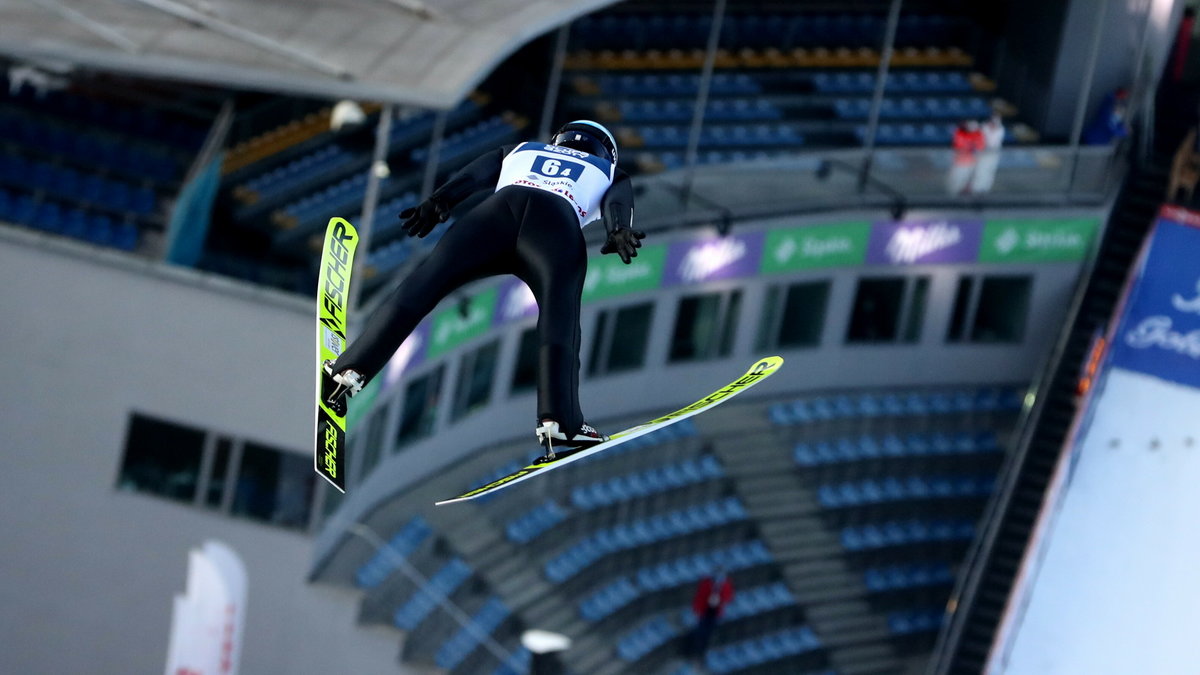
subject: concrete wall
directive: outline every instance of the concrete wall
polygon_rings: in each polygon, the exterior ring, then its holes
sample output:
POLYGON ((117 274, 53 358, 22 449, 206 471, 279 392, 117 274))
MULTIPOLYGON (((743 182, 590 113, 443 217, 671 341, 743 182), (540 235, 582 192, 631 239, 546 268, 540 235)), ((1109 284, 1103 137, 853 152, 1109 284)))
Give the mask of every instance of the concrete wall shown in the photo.
POLYGON ((188 550, 213 537, 227 543, 245 560, 248 577, 247 621, 241 673, 408 673, 398 663, 400 633, 355 628, 356 603, 351 592, 307 585, 305 579, 313 550, 310 536, 223 516, 155 497, 115 490, 129 414, 135 410, 308 454, 311 425, 309 364, 313 350, 308 302, 213 278, 143 263, 82 245, 59 241, 0 226, 0 339, 10 362, 0 370, 0 416, 5 428, 0 454, 5 469, 0 475, 0 635, 0 673, 155 673, 164 669, 173 597, 185 589, 188 550))

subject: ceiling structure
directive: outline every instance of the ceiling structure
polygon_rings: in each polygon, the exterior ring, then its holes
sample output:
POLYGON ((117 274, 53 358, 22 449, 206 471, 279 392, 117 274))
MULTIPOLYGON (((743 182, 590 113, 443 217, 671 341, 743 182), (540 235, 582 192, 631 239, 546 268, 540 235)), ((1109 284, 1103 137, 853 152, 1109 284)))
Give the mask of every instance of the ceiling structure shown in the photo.
POLYGON ((444 109, 454 106, 511 53, 536 37, 574 19, 611 4, 616 0, 0 0, 0 55, 55 70, 88 69, 210 85, 325 98, 352 98, 444 109))

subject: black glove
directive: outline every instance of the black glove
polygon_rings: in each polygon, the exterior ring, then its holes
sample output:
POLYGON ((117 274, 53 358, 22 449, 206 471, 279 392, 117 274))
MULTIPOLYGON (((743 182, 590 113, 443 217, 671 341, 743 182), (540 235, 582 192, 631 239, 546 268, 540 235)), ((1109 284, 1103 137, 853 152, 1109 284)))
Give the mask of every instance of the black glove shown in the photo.
POLYGON ((430 197, 416 206, 405 209, 399 214, 399 218, 403 220, 402 228, 408 236, 422 238, 428 235, 436 225, 447 220, 450 213, 450 207, 440 200, 430 197))
POLYGON ((624 264, 630 264, 632 258, 637 256, 637 248, 641 248, 641 239, 645 238, 646 233, 628 228, 616 228, 608 233, 607 239, 601 249, 601 254, 617 253, 624 264))

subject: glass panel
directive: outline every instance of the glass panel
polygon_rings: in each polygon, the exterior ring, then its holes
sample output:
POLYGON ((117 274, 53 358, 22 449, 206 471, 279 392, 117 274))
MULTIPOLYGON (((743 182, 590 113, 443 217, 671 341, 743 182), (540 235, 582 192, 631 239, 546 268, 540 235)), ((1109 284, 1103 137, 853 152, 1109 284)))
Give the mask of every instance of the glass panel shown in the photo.
POLYGON ((929 282, 929 277, 921 276, 914 280, 914 287, 908 309, 903 337, 903 341, 907 343, 915 343, 919 341, 927 301, 929 282))
POLYGON ((436 417, 444 366, 439 366, 436 370, 411 382, 406 389, 397 440, 398 445, 431 434, 436 417))
POLYGON ((294 453, 285 452, 260 444, 249 442, 244 444, 232 509, 233 514, 293 529, 305 529, 308 524, 315 479, 310 457, 294 453))
POLYGON ((755 344, 757 350, 769 349, 775 346, 774 341, 775 323, 780 313, 780 296, 783 290, 780 286, 772 285, 767 290, 755 344))
POLYGON ((861 279, 858 285, 847 333, 847 342, 881 342, 892 341, 896 339, 901 304, 903 300, 905 279, 901 277, 861 279))
POLYGON ((740 290, 734 290, 730 295, 723 319, 722 332, 718 356, 728 356, 731 352, 736 336, 737 321, 740 314, 740 307, 742 294, 740 290))
POLYGON ((777 347, 802 347, 819 345, 826 313, 830 288, 830 281, 813 282, 793 284, 788 287, 783 309, 783 315, 778 332, 777 347))
POLYGON ((499 341, 496 340, 464 356, 455 391, 456 405, 453 417, 459 418, 486 404, 490 397, 492 381, 497 361, 499 341))
POLYGON ((367 425, 367 434, 363 447, 363 461, 361 473, 357 480, 361 483, 379 463, 382 453, 384 427, 388 410, 384 407, 369 418, 367 425))
POLYGON ((216 508, 220 508, 225 490, 226 480, 232 447, 232 440, 224 437, 217 438, 214 460, 205 498, 206 505, 216 508))
POLYGON ((970 339, 979 342, 1019 342, 1022 338, 1029 306, 1031 286, 1031 277, 984 277, 981 286, 980 295, 970 339))
POLYGON ((951 318, 947 329, 946 340, 950 342, 956 342, 961 340, 964 334, 974 281, 972 277, 964 275, 959 279, 955 296, 951 318))
POLYGON ((607 310, 599 313, 593 335, 588 371, 592 375, 600 374, 605 371, 604 364, 604 356, 607 346, 606 328, 613 310, 607 310))
POLYGON ((202 430, 148 417, 134 413, 130 419, 125 446, 125 451, 118 481, 118 489, 145 492, 183 501, 193 501, 196 492, 205 436, 202 430))
POLYGON ((687 296, 680 299, 669 356, 669 361, 682 361, 707 358, 713 351, 718 335, 718 324, 722 293, 687 296))
POLYGON ((612 339, 609 349, 609 356, 606 371, 614 372, 641 368, 644 362, 653 313, 653 303, 645 303, 619 309, 616 314, 612 339))

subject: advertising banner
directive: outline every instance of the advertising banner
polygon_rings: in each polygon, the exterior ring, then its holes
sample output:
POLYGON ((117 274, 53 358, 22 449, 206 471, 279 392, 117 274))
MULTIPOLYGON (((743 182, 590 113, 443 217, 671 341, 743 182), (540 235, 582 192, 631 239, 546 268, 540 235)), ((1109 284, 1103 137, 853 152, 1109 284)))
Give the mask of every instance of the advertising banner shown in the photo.
POLYGON ((728 279, 746 278, 756 274, 762 255, 764 236, 761 231, 742 235, 734 235, 676 242, 668 248, 663 286, 683 285, 728 279))
POLYGON ((470 298, 465 318, 457 305, 444 309, 433 317, 430 339, 426 354, 426 358, 434 358, 473 338, 480 336, 491 327, 499 293, 498 287, 491 287, 470 298))
POLYGON ((1045 219, 989 220, 984 227, 982 244, 979 254, 979 262, 1053 262, 1080 261, 1087 255, 1100 222, 1098 218, 1078 218, 1074 219, 1045 219))
POLYGON ((665 244, 643 246, 638 252, 638 256, 628 265, 624 264, 616 254, 589 257, 587 274, 583 292, 583 303, 658 288, 662 281, 667 248, 665 244))
POLYGON ((1137 280, 1130 294, 1122 320, 1113 339, 1112 364, 1117 366, 1195 388, 1200 388, 1200 228, 1161 218, 1155 227, 1137 280))
POLYGON ((982 236, 983 221, 974 219, 938 220, 891 222, 877 222, 872 229, 867 254, 867 262, 873 264, 900 265, 912 265, 938 263, 963 263, 976 261, 982 236))
POLYGON ((767 232, 759 271, 765 274, 781 273, 812 269, 846 266, 858 266, 864 263, 871 230, 870 222, 849 222, 844 223, 780 229, 767 232))

